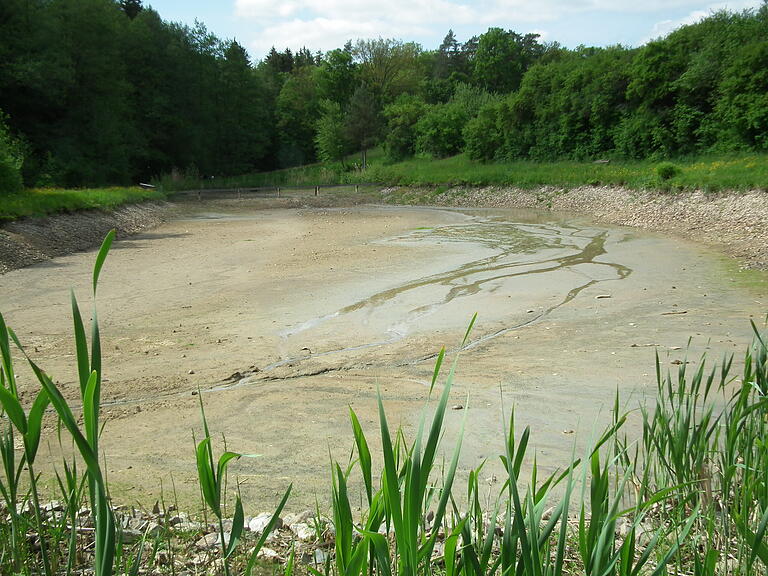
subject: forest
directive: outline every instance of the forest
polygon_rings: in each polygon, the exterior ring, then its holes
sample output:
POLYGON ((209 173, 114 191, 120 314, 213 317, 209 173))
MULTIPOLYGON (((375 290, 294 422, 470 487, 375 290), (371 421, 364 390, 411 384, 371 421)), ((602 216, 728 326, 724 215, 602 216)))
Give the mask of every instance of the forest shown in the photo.
POLYGON ((398 39, 357 39, 327 53, 273 49, 256 62, 236 40, 222 40, 200 23, 192 27, 167 21, 139 0, 3 0, 0 4, 0 192, 47 186, 79 187, 130 184, 173 173, 205 177, 219 177, 323 162, 343 170, 353 168, 343 162, 349 154, 381 145, 392 163, 415 155, 442 158, 464 152, 471 159, 488 162, 524 159, 536 160, 655 159, 768 149, 768 1, 757 9, 738 12, 721 11, 640 47, 567 47, 496 26, 463 42, 450 30, 436 50, 398 39))

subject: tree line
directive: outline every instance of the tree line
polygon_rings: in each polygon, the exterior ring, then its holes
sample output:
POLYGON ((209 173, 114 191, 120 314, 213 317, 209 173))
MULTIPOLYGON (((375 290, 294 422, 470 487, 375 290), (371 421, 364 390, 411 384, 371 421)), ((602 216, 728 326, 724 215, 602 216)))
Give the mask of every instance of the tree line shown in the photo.
POLYGON ((220 39, 199 23, 192 27, 166 21, 139 0, 4 0, 0 5, 0 191, 27 186, 74 186, 130 183, 177 171, 204 176, 241 174, 324 161, 345 169, 344 159, 351 153, 382 144, 391 162, 418 154, 441 157, 463 152, 479 160, 621 157, 642 158, 768 148, 768 3, 739 13, 722 11, 638 48, 619 47, 567 49, 555 42, 542 42, 539 36, 495 28, 461 43, 450 30, 437 50, 426 50, 416 43, 389 39, 358 40, 326 53, 272 49, 257 63, 237 41, 220 39))

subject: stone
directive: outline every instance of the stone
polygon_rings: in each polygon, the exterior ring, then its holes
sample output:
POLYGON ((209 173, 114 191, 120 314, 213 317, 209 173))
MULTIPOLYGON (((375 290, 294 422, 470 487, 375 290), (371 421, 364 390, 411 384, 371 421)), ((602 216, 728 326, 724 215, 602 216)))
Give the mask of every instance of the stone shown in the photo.
POLYGON ((317 549, 314 553, 313 558, 315 565, 324 565, 329 557, 328 553, 321 549, 317 549))
POLYGON ((61 502, 57 500, 53 500, 42 507, 43 511, 48 513, 55 512, 61 512, 64 510, 64 506, 61 502))
POLYGON ((216 547, 219 541, 219 536, 215 533, 206 534, 195 542, 195 546, 202 549, 207 549, 216 547))
POLYGON ((303 542, 308 542, 316 540, 316 533, 314 529, 305 523, 299 522, 289 526, 290 530, 294 533, 299 540, 303 542))
POLYGON ((299 513, 285 515, 283 519, 285 525, 289 526, 293 524, 302 523, 306 523, 315 516, 312 510, 306 510, 299 513))
MULTIPOLYGON (((274 550, 266 547, 262 547, 257 554, 257 558, 264 561, 272 563, 276 563, 280 561, 280 557, 278 553, 274 550)), ((252 553, 252 550, 249 554, 249 557, 252 553)))
MULTIPOLYGON (((273 515, 269 513, 262 513, 251 519, 247 525, 248 530, 255 533, 260 534, 266 529, 273 515)), ((283 524, 281 519, 277 518, 273 531, 281 528, 283 524)))
POLYGON ((125 544, 132 544, 137 542, 142 539, 143 534, 139 530, 127 528, 120 531, 120 537, 121 541, 125 544))

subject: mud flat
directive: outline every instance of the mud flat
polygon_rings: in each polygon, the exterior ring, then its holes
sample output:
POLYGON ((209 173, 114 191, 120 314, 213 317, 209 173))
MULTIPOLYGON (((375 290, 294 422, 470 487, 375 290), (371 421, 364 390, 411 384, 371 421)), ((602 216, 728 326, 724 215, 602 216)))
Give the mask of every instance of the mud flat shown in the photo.
MULTIPOLYGON (((214 433, 225 435, 229 448, 259 456, 234 465, 244 495, 259 510, 275 504, 288 482, 294 482, 293 510, 328 502, 329 453, 346 462, 352 445, 347 406, 355 408, 372 443, 377 437, 376 393, 380 389, 392 421, 411 433, 427 395, 436 353, 445 345, 451 359, 474 312, 479 316, 468 347, 461 355, 445 440, 449 446, 464 415, 468 422, 461 466, 465 471, 487 459, 486 477, 492 478, 502 440, 503 412, 515 406, 519 425, 531 424, 540 464, 549 471, 569 459, 575 438, 584 443, 594 428, 607 422, 617 387, 629 406, 655 391, 654 354, 658 349, 664 367, 675 371, 681 361, 697 367, 703 352, 715 361, 727 353, 741 354, 750 337, 749 318, 761 321, 766 311, 765 284, 746 286, 720 255, 693 243, 631 229, 591 223, 580 217, 528 210, 383 207, 264 209, 246 201, 190 204, 156 229, 117 241, 102 273, 98 303, 104 343, 106 429, 102 440, 114 493, 123 501, 148 501, 173 486, 180 501, 193 502, 197 499, 192 434, 200 435, 199 389, 214 433)), ((28 348, 71 398, 77 396, 69 314, 69 288, 73 285, 86 310, 93 252, 68 255, 0 276, 3 314, 28 348)), ((56 454, 55 433, 47 434, 46 451, 56 454)), ((32 392, 32 379, 25 370, 20 381, 32 392)))

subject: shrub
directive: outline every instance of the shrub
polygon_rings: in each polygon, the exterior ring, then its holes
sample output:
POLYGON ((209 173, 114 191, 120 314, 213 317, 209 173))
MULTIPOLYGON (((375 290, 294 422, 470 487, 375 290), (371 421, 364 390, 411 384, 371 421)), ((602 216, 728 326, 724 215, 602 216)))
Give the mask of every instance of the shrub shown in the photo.
POLYGON ((681 169, 673 163, 669 162, 664 162, 657 165, 656 170, 657 175, 661 180, 666 181, 671 179, 681 173, 681 169))

